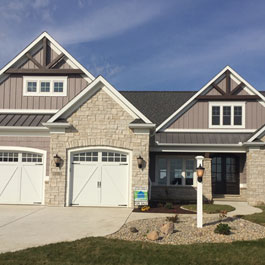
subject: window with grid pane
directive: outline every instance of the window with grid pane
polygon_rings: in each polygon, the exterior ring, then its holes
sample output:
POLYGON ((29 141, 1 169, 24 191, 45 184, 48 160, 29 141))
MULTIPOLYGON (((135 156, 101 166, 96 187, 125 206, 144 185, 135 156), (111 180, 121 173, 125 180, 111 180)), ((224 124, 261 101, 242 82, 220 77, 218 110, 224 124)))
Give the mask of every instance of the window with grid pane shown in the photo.
POLYGON ((50 92, 50 82, 41 82, 41 92, 50 92))
POLYGON ((121 153, 115 152, 102 152, 102 162, 127 162, 127 155, 121 153))
POLYGON ((240 106, 234 106, 234 125, 242 125, 242 107, 240 106))
POLYGON ((170 162, 170 184, 173 185, 182 185, 182 168, 183 160, 181 159, 171 159, 170 162))
POLYGON ((59 92, 63 92, 63 84, 65 83, 61 82, 54 82, 54 92, 57 92, 55 93, 59 92))
POLYGON ((33 153, 22 153, 22 162, 29 162, 33 163, 36 162, 34 163, 38 162, 41 163, 42 161, 42 155, 33 153))
POLYGON ((80 162, 97 162, 98 160, 98 152, 84 152, 80 153, 74 154, 73 159, 73 161, 80 162))
POLYGON ((223 125, 231 125, 231 106, 224 106, 223 109, 223 125))
POLYGON ((0 162, 18 162, 18 153, 14 152, 0 152, 0 162))
POLYGON ((212 125, 220 125, 220 107, 218 106, 213 106, 212 109, 212 125))
POLYGON ((187 161, 186 159, 186 163, 185 178, 185 184, 188 185, 193 185, 193 181, 194 169, 194 160, 192 159, 188 159, 187 161))
POLYGON ((37 82, 32 81, 28 81, 27 84, 27 91, 30 92, 37 92, 37 82))
POLYGON ((167 159, 163 158, 159 158, 158 161, 158 184, 167 185, 167 159))

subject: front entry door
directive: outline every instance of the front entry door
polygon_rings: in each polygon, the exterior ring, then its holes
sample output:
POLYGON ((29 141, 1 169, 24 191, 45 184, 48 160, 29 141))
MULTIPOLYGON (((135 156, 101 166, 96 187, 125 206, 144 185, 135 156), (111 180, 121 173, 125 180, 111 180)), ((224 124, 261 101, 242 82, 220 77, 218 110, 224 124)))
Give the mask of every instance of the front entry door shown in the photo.
POLYGON ((212 189, 214 194, 239 194, 239 161, 237 157, 236 156, 218 155, 212 158, 212 189))

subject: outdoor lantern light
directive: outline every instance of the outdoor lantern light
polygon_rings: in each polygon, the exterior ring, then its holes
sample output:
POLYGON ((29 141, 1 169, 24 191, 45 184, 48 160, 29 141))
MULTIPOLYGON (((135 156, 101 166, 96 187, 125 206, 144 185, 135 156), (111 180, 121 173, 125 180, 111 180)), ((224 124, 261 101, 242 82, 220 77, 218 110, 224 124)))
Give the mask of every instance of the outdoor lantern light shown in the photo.
POLYGON ((205 168, 201 166, 201 165, 200 163, 199 167, 196 168, 197 178, 198 176, 198 182, 202 182, 203 177, 205 168))
POLYGON ((58 156, 58 155, 57 153, 54 157, 54 162, 56 165, 56 167, 60 167, 61 159, 62 158, 58 156))
POLYGON ((140 168, 140 170, 143 166, 143 158, 139 155, 138 159, 137 157, 138 168, 140 168))

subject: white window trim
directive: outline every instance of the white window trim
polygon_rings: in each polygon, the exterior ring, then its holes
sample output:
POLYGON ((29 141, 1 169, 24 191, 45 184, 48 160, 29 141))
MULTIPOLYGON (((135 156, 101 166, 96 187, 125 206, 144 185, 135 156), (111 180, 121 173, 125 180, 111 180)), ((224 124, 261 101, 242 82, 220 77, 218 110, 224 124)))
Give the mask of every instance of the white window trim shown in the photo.
POLYGON ((236 128, 245 128, 245 108, 246 102, 209 102, 209 128, 236 128), (230 106, 231 108, 231 125, 223 125, 223 107, 225 106, 230 106), (234 107, 236 106, 241 106, 242 108, 242 125, 234 125, 234 107), (212 107, 215 106, 220 107, 220 125, 212 125, 212 107))
POLYGON ((67 96, 67 76, 23 76, 23 96, 67 96), (30 82, 37 82, 37 91, 35 92, 28 92, 27 89, 27 83, 30 82), (41 82, 50 82, 50 92, 41 92, 41 82), (54 82, 63 82, 63 92, 54 92, 54 82))
POLYGON ((152 185, 159 186, 182 187, 196 187, 197 180, 196 169, 196 160, 194 156, 178 156, 162 155, 158 155, 160 156, 156 156, 155 167, 155 182, 152 182, 152 185), (182 159, 182 183, 181 185, 175 184, 176 185, 170 184, 170 175, 169 177, 170 171, 170 160, 172 159, 182 159), (167 183, 165 184, 161 184, 158 182, 159 176, 159 165, 158 160, 160 159, 166 159, 167 161, 167 177, 166 175, 167 183), (185 181, 186 177, 186 160, 194 160, 194 166, 193 181, 193 185, 186 185, 185 181))

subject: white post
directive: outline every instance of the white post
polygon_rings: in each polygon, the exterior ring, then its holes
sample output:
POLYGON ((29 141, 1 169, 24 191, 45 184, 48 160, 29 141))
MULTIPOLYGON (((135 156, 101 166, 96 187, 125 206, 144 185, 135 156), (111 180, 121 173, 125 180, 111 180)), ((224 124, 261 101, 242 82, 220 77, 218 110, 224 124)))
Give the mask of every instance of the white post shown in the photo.
MULTIPOLYGON (((202 228, 203 226, 203 189, 202 182, 198 182, 198 179, 197 182, 197 226, 198 228, 202 228)), ((203 161, 204 157, 202 156, 196 156, 197 163, 197 167, 202 166, 203 161)))

